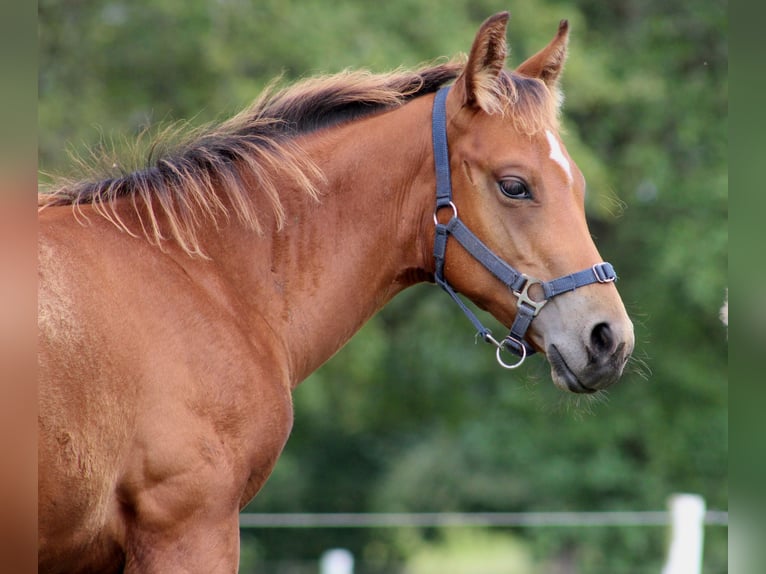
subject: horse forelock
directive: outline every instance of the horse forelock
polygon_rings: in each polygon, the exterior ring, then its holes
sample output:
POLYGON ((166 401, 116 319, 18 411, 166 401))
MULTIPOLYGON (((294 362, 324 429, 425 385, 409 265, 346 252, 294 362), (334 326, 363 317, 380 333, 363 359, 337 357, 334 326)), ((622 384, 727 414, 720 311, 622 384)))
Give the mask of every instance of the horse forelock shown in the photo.
MULTIPOLYGON (((86 204, 122 230, 133 235, 142 234, 157 246, 170 238, 189 254, 203 256, 198 236, 199 226, 205 218, 217 225, 221 219, 236 218, 260 234, 263 230, 263 197, 270 208, 278 229, 282 227, 285 217, 279 191, 286 180, 316 199, 323 174, 298 145, 296 136, 328 128, 402 105, 413 98, 433 92, 458 77, 463 67, 463 60, 453 60, 412 71, 398 70, 384 75, 362 71, 345 71, 339 74, 311 78, 282 89, 270 84, 252 105, 222 124, 187 130, 174 126, 163 131, 151 146, 146 167, 130 172, 104 176, 118 166, 111 156, 103 153, 98 162, 78 160, 79 165, 92 173, 89 179, 78 181, 59 181, 38 198, 40 209, 56 205, 72 205, 75 210, 86 204), (117 206, 119 198, 128 198, 137 217, 139 229, 134 229, 117 206), (253 183, 260 189, 260 193, 252 193, 253 183), (108 166, 93 168, 94 163, 108 166)), ((503 71, 497 84, 503 115, 510 114, 519 131, 534 133, 555 124, 558 109, 543 82, 503 71)))
POLYGON ((549 130, 556 131, 560 130, 559 121, 559 114, 562 100, 562 96, 559 92, 551 90, 542 80, 521 75, 504 69, 496 83, 496 89, 497 107, 502 115, 511 118, 517 130, 522 133, 529 135, 533 135, 549 130))

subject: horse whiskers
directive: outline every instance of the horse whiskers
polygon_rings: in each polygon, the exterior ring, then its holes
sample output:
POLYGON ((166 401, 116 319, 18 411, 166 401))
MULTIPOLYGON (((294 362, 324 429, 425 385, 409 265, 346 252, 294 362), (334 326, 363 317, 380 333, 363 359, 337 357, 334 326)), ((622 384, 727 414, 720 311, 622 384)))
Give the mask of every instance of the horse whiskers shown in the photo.
POLYGON ((628 371, 636 375, 646 381, 648 381, 652 375, 652 371, 646 359, 638 356, 634 353, 628 360, 628 371))
POLYGON ((596 393, 575 395, 571 394, 562 394, 556 402, 552 404, 551 411, 560 413, 565 412, 577 420, 581 420, 586 416, 590 416, 595 415, 594 407, 598 405, 609 403, 608 391, 602 390, 596 393))

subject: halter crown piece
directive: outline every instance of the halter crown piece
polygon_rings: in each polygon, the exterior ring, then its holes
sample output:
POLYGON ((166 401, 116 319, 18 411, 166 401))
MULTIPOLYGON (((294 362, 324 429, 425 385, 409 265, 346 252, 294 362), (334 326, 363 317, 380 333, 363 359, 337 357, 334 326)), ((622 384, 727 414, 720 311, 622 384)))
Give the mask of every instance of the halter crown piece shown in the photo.
POLYGON ((547 301, 556 296, 593 283, 611 283, 618 278, 611 263, 603 262, 581 271, 549 281, 532 278, 518 271, 497 256, 477 237, 472 233, 458 217, 457 207, 453 204, 446 126, 446 99, 450 87, 443 87, 436 94, 433 106, 432 121, 432 133, 436 178, 436 205, 434 214, 435 232, 434 256, 435 260, 435 282, 447 292, 473 324, 482 340, 495 346, 497 360, 501 366, 510 369, 520 366, 528 356, 536 352, 524 338, 532 321, 547 301), (462 247, 508 288, 517 299, 517 313, 509 334, 499 343, 460 298, 444 277, 444 269, 447 241, 450 236, 454 237, 462 247), (452 216, 447 223, 440 223, 436 216, 438 211, 444 208, 452 209, 452 216), (532 299, 528 291, 532 285, 539 285, 545 297, 541 300, 532 299), (504 361, 501 354, 504 348, 520 357, 516 363, 509 364, 504 361))

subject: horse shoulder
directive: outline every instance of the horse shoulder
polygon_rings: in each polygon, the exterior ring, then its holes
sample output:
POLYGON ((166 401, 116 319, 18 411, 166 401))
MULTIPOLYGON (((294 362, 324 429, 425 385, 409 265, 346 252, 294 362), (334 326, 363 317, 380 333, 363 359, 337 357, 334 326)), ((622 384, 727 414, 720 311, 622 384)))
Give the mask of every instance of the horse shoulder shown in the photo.
POLYGON ((129 528, 176 530, 199 515, 193 509, 207 505, 209 514, 232 522, 241 506, 258 491, 270 473, 286 441, 292 425, 292 404, 287 367, 280 361, 281 351, 265 325, 255 325, 255 335, 239 324, 236 316, 157 247, 93 221, 99 231, 52 212, 41 219, 39 243, 40 431, 40 552, 58 543, 74 548, 99 546, 105 554, 115 545, 124 546, 129 528))

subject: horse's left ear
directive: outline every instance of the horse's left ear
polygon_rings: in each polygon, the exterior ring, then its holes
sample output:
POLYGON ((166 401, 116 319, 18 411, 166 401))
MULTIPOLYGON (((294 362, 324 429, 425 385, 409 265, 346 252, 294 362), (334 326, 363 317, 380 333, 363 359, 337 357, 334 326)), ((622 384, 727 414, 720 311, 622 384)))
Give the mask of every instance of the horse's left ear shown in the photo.
POLYGON ((504 67, 507 54, 506 38, 506 28, 510 16, 508 12, 501 12, 490 17, 481 26, 475 37, 466 66, 455 84, 456 91, 461 94, 462 105, 473 108, 480 108, 489 114, 502 109, 497 93, 497 78, 504 67))
POLYGON ((563 68, 567 55, 569 28, 567 20, 561 20, 557 34, 549 44, 539 52, 522 63, 515 71, 521 75, 541 79, 552 91, 558 91, 558 80, 563 68))

